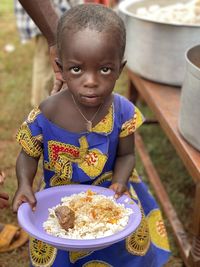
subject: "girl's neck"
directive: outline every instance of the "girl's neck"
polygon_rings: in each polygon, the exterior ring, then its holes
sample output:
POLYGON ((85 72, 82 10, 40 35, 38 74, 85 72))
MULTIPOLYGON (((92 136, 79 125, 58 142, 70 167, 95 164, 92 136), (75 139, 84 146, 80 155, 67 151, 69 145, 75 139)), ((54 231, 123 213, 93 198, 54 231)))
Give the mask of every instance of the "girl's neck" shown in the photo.
MULTIPOLYGON (((52 121, 61 127, 71 132, 78 133, 84 132, 88 130, 86 127, 87 126, 87 122, 80 113, 74 103, 70 93, 69 90, 63 90, 60 96, 59 95, 59 100, 56 106, 56 110, 52 115, 52 121)), ((113 102, 114 96, 112 93, 109 97, 107 97, 102 106, 92 121, 92 127, 96 126, 108 113, 109 109, 113 102)), ((85 109, 81 109, 81 111, 84 115, 89 122, 91 119, 97 111, 99 107, 92 108, 88 107, 89 108, 85 107, 85 109)))
POLYGON ((92 118, 95 113, 99 110, 99 113, 102 113, 107 112, 113 101, 113 97, 114 97, 113 93, 108 96, 104 101, 97 106, 93 107, 91 106, 87 106, 83 105, 76 100, 68 89, 66 89, 69 100, 73 103, 74 107, 77 109, 78 113, 83 113, 88 119, 92 118))

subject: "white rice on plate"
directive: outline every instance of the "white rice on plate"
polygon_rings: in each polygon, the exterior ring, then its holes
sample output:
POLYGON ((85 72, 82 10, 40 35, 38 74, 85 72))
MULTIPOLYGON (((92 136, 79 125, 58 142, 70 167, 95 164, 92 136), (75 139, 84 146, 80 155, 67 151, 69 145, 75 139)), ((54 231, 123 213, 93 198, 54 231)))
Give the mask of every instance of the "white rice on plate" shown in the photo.
POLYGON ((128 223, 129 217, 133 212, 130 208, 127 208, 123 205, 125 204, 117 203, 113 196, 104 196, 104 195, 95 193, 90 190, 86 192, 82 192, 78 194, 74 194, 70 196, 64 197, 61 200, 61 204, 49 209, 49 215, 47 220, 43 224, 45 231, 50 234, 58 237, 72 239, 93 239, 100 238, 112 235, 124 229, 128 223), (60 206, 67 206, 75 212, 75 218, 74 227, 67 230, 67 231, 60 226, 59 222, 55 213, 55 209, 60 206))

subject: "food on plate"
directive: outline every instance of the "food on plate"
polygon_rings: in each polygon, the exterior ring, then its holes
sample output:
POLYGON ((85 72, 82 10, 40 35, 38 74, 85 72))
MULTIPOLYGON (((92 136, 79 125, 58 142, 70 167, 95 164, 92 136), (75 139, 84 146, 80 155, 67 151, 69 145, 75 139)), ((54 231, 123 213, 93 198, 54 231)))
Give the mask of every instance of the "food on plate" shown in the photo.
MULTIPOLYGON (((70 196, 63 197, 60 204, 53 208, 49 209, 49 215, 47 220, 43 224, 45 231, 50 234, 58 237, 74 239, 92 239, 109 236, 114 234, 124 229, 128 223, 129 217, 132 213, 132 209, 124 207, 125 204, 117 203, 114 196, 106 196, 89 190, 86 192, 82 192, 78 194, 74 194, 70 196)), ((128 202, 130 200, 127 198, 128 202)))
POLYGON ((184 3, 180 2, 178 2, 174 4, 165 6, 161 6, 155 2, 155 4, 148 7, 141 7, 136 10, 136 15, 140 16, 140 17, 156 21, 169 23, 186 24, 200 24, 200 0, 193 0, 184 3))

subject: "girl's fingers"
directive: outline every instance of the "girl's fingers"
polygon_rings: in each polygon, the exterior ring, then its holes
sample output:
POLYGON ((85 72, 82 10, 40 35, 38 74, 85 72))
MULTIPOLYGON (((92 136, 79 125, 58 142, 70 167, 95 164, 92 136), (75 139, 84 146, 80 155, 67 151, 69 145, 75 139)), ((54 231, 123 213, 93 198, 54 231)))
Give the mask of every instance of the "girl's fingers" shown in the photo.
POLYGON ((21 204, 22 205, 24 203, 29 203, 29 206, 30 204, 32 210, 34 211, 36 206, 36 200, 34 196, 26 197, 28 196, 22 195, 19 199, 14 201, 13 204, 13 211, 15 214, 18 210, 21 204))
POLYGON ((35 197, 31 199, 30 198, 29 203, 31 207, 32 211, 35 211, 37 202, 35 198, 35 197))
POLYGON ((129 191, 125 191, 127 192, 125 192, 123 193, 131 198, 131 195, 129 191))
POLYGON ((22 199, 22 203, 20 204, 28 202, 31 207, 32 210, 35 211, 36 205, 36 199, 34 195, 32 195, 28 197, 27 196, 23 196, 22 199))
POLYGON ((113 190, 115 193, 114 197, 116 198, 116 199, 120 197, 124 194, 130 197, 131 197, 131 196, 128 190, 127 191, 127 187, 120 184, 114 183, 116 184, 112 184, 109 188, 113 190))
POLYGON ((15 214, 18 210, 19 206, 23 203, 21 199, 13 203, 13 211, 15 214))

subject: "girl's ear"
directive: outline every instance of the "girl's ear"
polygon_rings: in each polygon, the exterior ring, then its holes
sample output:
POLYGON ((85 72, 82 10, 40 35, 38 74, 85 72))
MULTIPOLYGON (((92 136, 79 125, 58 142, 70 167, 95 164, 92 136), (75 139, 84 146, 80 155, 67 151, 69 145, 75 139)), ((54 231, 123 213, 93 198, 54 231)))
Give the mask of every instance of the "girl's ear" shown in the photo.
POLYGON ((64 82, 65 80, 63 76, 63 66, 60 60, 58 59, 60 58, 56 58, 55 61, 56 64, 58 68, 60 73, 61 73, 62 77, 62 81, 64 82))
POLYGON ((63 68, 62 64, 59 59, 60 58, 55 58, 55 62, 59 69, 61 73, 62 71, 63 73, 63 68))
POLYGON ((123 59, 120 66, 120 75, 127 62, 127 60, 123 59))
POLYGON ((118 79, 121 73, 127 62, 127 60, 122 60, 120 66, 119 73, 118 74, 118 78, 116 79, 118 79))

